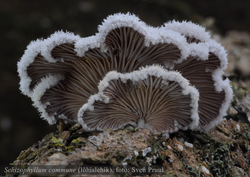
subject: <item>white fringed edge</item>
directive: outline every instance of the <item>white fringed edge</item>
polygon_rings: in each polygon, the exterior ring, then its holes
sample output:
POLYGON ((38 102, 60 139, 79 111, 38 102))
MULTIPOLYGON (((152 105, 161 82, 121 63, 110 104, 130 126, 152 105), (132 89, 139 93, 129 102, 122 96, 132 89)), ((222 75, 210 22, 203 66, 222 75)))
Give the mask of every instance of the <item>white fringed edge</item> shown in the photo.
POLYGON ((132 14, 128 13, 126 14, 116 13, 118 14, 111 15, 106 18, 101 25, 98 26, 98 31, 99 31, 95 36, 91 36, 87 38, 80 39, 75 45, 75 50, 80 57, 84 56, 86 51, 90 49, 97 48, 101 48, 104 52, 106 48, 106 47, 104 43, 106 37, 108 33, 112 30, 116 28, 123 27, 130 27, 134 29, 136 31, 145 36, 145 46, 149 46, 151 44, 155 45, 161 43, 170 43, 175 45, 179 48, 181 53, 181 57, 179 60, 175 61, 175 63, 179 63, 184 59, 187 57, 188 52, 186 47, 187 45, 186 39, 184 36, 177 32, 170 30, 164 30, 164 31, 149 26, 143 22, 136 16, 132 14))
POLYGON ((179 22, 174 20, 169 22, 168 22, 164 24, 162 28, 166 30, 172 30, 182 34, 188 37, 195 38, 201 41, 202 42, 206 42, 210 40, 211 36, 206 30, 205 28, 197 24, 195 24, 189 21, 185 21, 179 22))
POLYGON ((51 116, 49 116, 45 109, 46 109, 47 106, 51 104, 48 102, 44 104, 41 103, 41 97, 43 96, 47 89, 49 89, 54 86, 58 84, 59 81, 64 79, 63 76, 59 75, 51 75, 51 74, 47 76, 43 78, 42 78, 41 82, 35 87, 33 93, 31 94, 31 98, 33 102, 33 106, 37 108, 40 113, 42 118, 47 121, 50 125, 56 123, 56 120, 54 116, 56 113, 55 114, 51 116))
POLYGON ((30 64, 34 62, 35 57, 41 52, 41 48, 42 48, 43 41, 38 39, 39 40, 33 41, 27 46, 27 48, 24 54, 21 59, 17 64, 18 72, 20 79, 21 79, 19 85, 20 83, 20 89, 24 95, 31 96, 31 92, 29 88, 31 82, 31 78, 29 77, 27 73, 27 69, 30 64))
POLYGON ((44 40, 33 41, 28 45, 26 50, 20 61, 18 63, 18 72, 21 79, 20 84, 20 89, 24 95, 31 96, 32 92, 29 88, 31 82, 31 78, 27 75, 27 69, 30 64, 34 62, 35 57, 40 53, 47 61, 53 63, 58 61, 52 57, 51 54, 52 49, 64 43, 68 43, 75 44, 75 50, 78 56, 83 56, 86 51, 93 48, 100 48, 104 53, 106 48, 104 43, 106 35, 112 30, 119 27, 130 27, 137 31, 145 36, 145 46, 149 46, 151 44, 155 45, 161 43, 171 43, 175 45, 180 49, 181 53, 181 58, 174 63, 180 63, 187 57, 190 52, 185 37, 179 33, 171 30, 160 30, 160 28, 154 28, 147 25, 143 22, 136 16, 130 13, 124 14, 118 13, 107 17, 102 24, 98 26, 99 34, 98 32, 95 36, 91 36, 86 38, 80 38, 79 36, 69 32, 58 31, 53 34, 48 38, 44 40))
POLYGON ((227 55, 225 50, 223 46, 222 46, 214 40, 212 39, 210 39, 208 43, 209 52, 211 52, 213 53, 219 58, 220 62, 220 67, 218 68, 212 72, 212 77, 214 81, 215 90, 218 92, 224 91, 225 93, 225 98, 222 104, 220 109, 219 114, 216 118, 207 125, 203 127, 199 127, 202 129, 206 131, 208 131, 216 126, 222 121, 224 116, 227 115, 227 111, 233 97, 233 93, 232 88, 231 88, 229 79, 222 80, 222 76, 224 72, 224 69, 226 69, 228 64, 227 55))
POLYGON ((189 44, 189 56, 198 56, 197 60, 199 60, 203 61, 208 60, 209 52, 210 52, 216 55, 220 61, 220 67, 219 67, 212 72, 212 78, 214 82, 215 91, 219 92, 224 91, 225 93, 225 98, 221 106, 218 116, 206 126, 202 127, 198 127, 198 129, 202 129, 206 131, 208 131, 212 128, 213 128, 221 122, 226 114, 228 108, 231 102, 233 96, 233 92, 228 79, 224 80, 222 78, 224 71, 227 67, 228 61, 226 52, 223 46, 222 46, 214 40, 212 39, 211 39, 204 43, 197 43, 189 44))
POLYGON ((50 38, 45 39, 43 44, 41 53, 44 58, 49 62, 54 63, 58 61, 52 57, 51 52, 55 47, 65 43, 68 43, 73 44, 77 41, 81 39, 78 35, 74 35, 73 33, 69 32, 57 31, 49 37, 50 38))
POLYGON ((18 71, 20 79, 20 89, 24 95, 31 97, 33 91, 31 91, 29 87, 31 82, 31 78, 29 77, 27 73, 27 69, 30 64, 34 62, 35 57, 40 53, 47 61, 53 63, 57 62, 58 61, 51 56, 51 52, 53 48, 57 46, 65 43, 69 43, 74 44, 78 39, 79 41, 80 37, 72 33, 60 31, 53 33, 48 39, 42 40, 33 41, 28 45, 26 50, 24 54, 18 63, 18 71))
POLYGON ((209 45, 206 41, 206 43, 201 43, 195 44, 197 43, 192 43, 188 45, 189 51, 189 56, 194 56, 195 58, 195 56, 199 57, 196 59, 203 61, 208 60, 209 52, 209 45))
MULTIPOLYGON (((99 91, 97 94, 93 95, 89 98, 88 102, 81 107, 78 112, 78 121, 82 126, 85 131, 93 131, 96 129, 91 129, 87 127, 88 126, 84 123, 83 116, 84 112, 88 110, 92 111, 94 110, 94 106, 93 105, 95 101, 102 101, 106 103, 110 102, 109 101, 109 98, 103 94, 103 91, 108 87, 111 80, 115 80, 120 79, 126 84, 127 80, 138 81, 143 80, 149 77, 149 76, 153 76, 160 77, 167 82, 168 81, 175 81, 181 86, 183 95, 190 95, 191 99, 190 107, 191 106, 192 107, 191 112, 191 117, 193 121, 188 127, 181 127, 178 125, 176 125, 176 128, 168 132, 162 132, 166 134, 178 131, 178 129, 185 129, 190 128, 194 129, 198 126, 199 122, 198 111, 197 113, 198 107, 199 93, 197 89, 189 84, 189 81, 182 77, 180 73, 173 71, 168 71, 163 68, 163 67, 155 65, 152 66, 149 66, 133 72, 124 74, 113 71, 109 72, 99 84, 98 87, 99 91)), ((97 129, 98 131, 102 131, 101 129, 97 129)), ((119 129, 123 127, 124 126, 117 128, 119 129)))
POLYGON ((184 36, 177 32, 170 30, 161 30, 158 28, 154 28, 147 25, 134 15, 129 13, 125 14, 118 13, 107 17, 102 24, 98 26, 99 34, 98 32, 95 36, 91 36, 86 38, 80 38, 79 36, 69 32, 58 31, 53 34, 48 38, 44 40, 39 40, 31 42, 21 59, 18 63, 18 72, 21 79, 20 84, 20 88, 23 94, 30 96, 32 91, 29 88, 31 82, 31 78, 27 75, 27 67, 33 62, 35 57, 40 53, 47 61, 53 63, 58 61, 51 56, 51 52, 53 48, 64 43, 75 43, 75 51, 78 56, 83 56, 86 51, 93 48, 100 48, 104 52, 106 51, 106 47, 104 43, 107 34, 112 30, 119 27, 130 27, 137 31, 145 36, 145 46, 154 45, 161 43, 169 43, 176 45, 180 49, 181 53, 181 58, 174 62, 176 63, 180 63, 187 57, 189 52, 187 46, 188 45, 184 36))
POLYGON ((227 116, 227 111, 231 102, 231 101, 233 97, 233 93, 232 89, 230 85, 230 81, 227 79, 223 81, 222 81, 221 85, 221 89, 224 90, 225 94, 225 98, 222 104, 220 109, 219 114, 217 117, 217 118, 212 121, 207 125, 203 127, 199 127, 199 129, 202 129, 206 131, 207 132, 211 130, 211 129, 215 127, 222 121, 223 121, 223 118, 226 114, 227 116))

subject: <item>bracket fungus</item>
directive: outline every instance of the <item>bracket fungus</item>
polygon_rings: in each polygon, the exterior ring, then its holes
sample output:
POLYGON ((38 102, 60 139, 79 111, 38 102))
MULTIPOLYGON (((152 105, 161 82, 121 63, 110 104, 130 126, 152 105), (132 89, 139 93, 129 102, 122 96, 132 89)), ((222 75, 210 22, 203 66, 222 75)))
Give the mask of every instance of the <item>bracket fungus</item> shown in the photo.
POLYGON ((173 71, 168 71, 159 66, 150 66, 133 72, 124 74, 113 71, 109 72, 99 84, 98 88, 99 92, 95 95, 91 96, 87 103, 82 106, 78 113, 78 120, 82 125, 84 130, 88 131, 99 130, 104 130, 105 128, 120 129, 129 124, 143 128, 148 128, 155 132, 162 132, 166 134, 181 129, 194 128, 198 126, 198 115, 197 113, 199 94, 197 89, 189 85, 189 83, 186 79, 182 77, 180 73, 173 71))
POLYGON ((203 27, 189 22, 179 22, 173 21, 165 24, 157 29, 147 25, 133 14, 119 14, 108 16, 98 28, 98 32, 93 36, 82 38, 72 33, 60 31, 55 33, 46 39, 34 41, 30 43, 18 64, 18 71, 20 78, 20 91, 32 99, 34 105, 49 124, 54 124, 59 118, 69 123, 80 122, 86 131, 101 130, 106 128, 119 129, 128 124, 150 129, 154 131, 160 131, 166 134, 182 129, 188 128, 209 130, 220 122, 226 113, 232 97, 232 91, 228 79, 222 80, 223 71, 227 66, 226 52, 223 47, 212 39, 203 27))

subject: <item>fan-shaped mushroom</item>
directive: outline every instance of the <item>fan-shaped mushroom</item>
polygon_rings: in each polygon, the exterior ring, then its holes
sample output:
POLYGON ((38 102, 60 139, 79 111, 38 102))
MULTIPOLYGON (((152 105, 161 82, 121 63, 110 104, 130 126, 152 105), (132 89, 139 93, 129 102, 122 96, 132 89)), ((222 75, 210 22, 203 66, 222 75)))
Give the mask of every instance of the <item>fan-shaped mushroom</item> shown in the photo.
MULTIPOLYGON (((21 79, 20 84, 20 88, 22 92, 31 98, 41 114, 41 116, 51 124, 55 123, 57 119, 63 119, 69 122, 77 122, 79 118, 78 113, 82 106, 88 103, 90 97, 99 93, 98 85, 100 81, 104 79, 105 75, 113 71, 126 75, 130 75, 140 68, 156 64, 164 67, 170 70, 176 70, 181 73, 183 77, 189 80, 192 85, 197 88, 200 93, 198 108, 200 119, 199 128, 208 129, 217 124, 225 114, 232 96, 232 92, 228 80, 222 80, 222 73, 226 66, 227 62, 225 51, 219 44, 212 40, 202 27, 188 22, 172 22, 160 28, 155 28, 148 26, 134 15, 128 14, 116 14, 108 17, 98 29, 99 31, 96 35, 86 38, 81 38, 71 33, 57 32, 47 39, 43 40, 38 40, 30 44, 18 64, 18 71, 21 79)), ((120 82, 119 86, 122 90, 122 85, 127 86, 120 82)), ((160 80, 158 76, 152 80, 160 80)), ((136 85, 143 85, 141 82, 136 85)), ((110 85, 115 81, 110 81, 110 85)))
MULTIPOLYGON (((223 47, 218 43, 210 38, 209 32, 206 32, 204 28, 198 25, 194 24, 190 22, 178 22, 174 21, 166 24, 160 29, 164 30, 162 31, 170 29, 180 33, 185 36, 189 45, 189 56, 180 63, 176 64, 173 68, 172 66, 171 69, 179 71, 185 78, 189 80, 191 84, 195 86, 199 91, 200 95, 199 104, 199 109, 198 109, 200 121, 199 128, 206 130, 208 130, 214 127, 221 121, 227 110, 233 95, 228 79, 224 80, 222 78, 223 71, 227 66, 227 60, 226 53, 223 47)), ((169 69, 171 67, 165 66, 169 69)))
POLYGON ((177 72, 172 71, 168 71, 159 66, 149 66, 151 67, 142 68, 138 71, 134 71, 130 73, 123 74, 112 71, 108 73, 98 86, 99 90, 97 94, 91 96, 87 103, 83 105, 78 114, 79 119, 78 120, 86 131, 101 130, 108 128, 114 129, 114 130, 122 128, 128 124, 150 129, 156 132, 158 131, 166 133, 177 131, 179 129, 186 129, 189 127, 193 128, 197 127, 199 120, 197 112, 199 95, 198 91, 194 87, 190 86, 188 81, 177 72))

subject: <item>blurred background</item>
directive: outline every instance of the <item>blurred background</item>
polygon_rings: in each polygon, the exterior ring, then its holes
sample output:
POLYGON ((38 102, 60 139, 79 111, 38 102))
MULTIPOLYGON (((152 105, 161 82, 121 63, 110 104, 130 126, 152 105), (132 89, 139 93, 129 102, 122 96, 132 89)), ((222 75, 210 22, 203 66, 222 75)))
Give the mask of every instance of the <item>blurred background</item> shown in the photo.
POLYGON ((229 30, 246 31, 250 32, 250 1, 240 0, 211 0, 207 1, 189 0, 122 0, 117 1, 111 0, 44 0, 40 1, 28 0, 0 0, 0 93, 0 165, 6 165, 15 160, 19 153, 38 141, 48 133, 56 130, 56 126, 50 126, 40 118, 37 110, 33 107, 30 99, 19 92, 19 78, 17 72, 17 63, 23 54, 30 41, 40 38, 46 38, 51 34, 61 29, 73 32, 83 37, 94 35, 97 31, 97 27, 108 15, 120 12, 129 12, 137 14, 140 19, 153 26, 159 26, 170 20, 190 20, 196 23, 206 26, 209 30, 222 35, 226 35, 229 30))

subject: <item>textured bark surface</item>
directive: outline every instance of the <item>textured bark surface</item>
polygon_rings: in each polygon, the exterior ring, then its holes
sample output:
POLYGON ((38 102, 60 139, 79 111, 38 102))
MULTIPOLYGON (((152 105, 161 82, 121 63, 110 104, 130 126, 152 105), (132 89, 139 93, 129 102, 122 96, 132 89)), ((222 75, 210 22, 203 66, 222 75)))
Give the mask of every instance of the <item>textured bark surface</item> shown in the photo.
MULTIPOLYGON (((126 129, 117 131, 107 130, 103 132, 94 132, 88 133, 83 131, 80 125, 76 123, 73 127, 68 127, 63 124, 59 125, 59 130, 46 135, 42 140, 36 143, 26 150, 22 151, 17 159, 13 163, 13 165, 23 165, 32 168, 34 164, 41 166, 60 165, 64 168, 75 166, 87 166, 100 167, 106 165, 114 169, 113 173, 108 174, 112 176, 124 176, 128 175, 147 176, 224 176, 250 176, 250 128, 249 123, 243 123, 242 120, 235 121, 231 119, 222 122, 208 133, 190 130, 184 131, 180 131, 171 135, 167 140, 159 134, 155 134, 146 129, 127 127, 126 129), (161 166, 164 170, 159 173, 151 173, 148 171, 145 173, 136 172, 131 169, 138 169, 147 168, 159 169, 161 166), (129 167, 130 171, 126 173, 118 173, 118 168, 124 168, 129 167)), ((235 119, 240 117, 238 115, 228 114, 235 119)), ((90 175, 85 172, 76 175, 90 175)), ((38 176, 42 174, 36 173, 38 176)), ((67 173, 62 174, 67 176, 67 173)))

